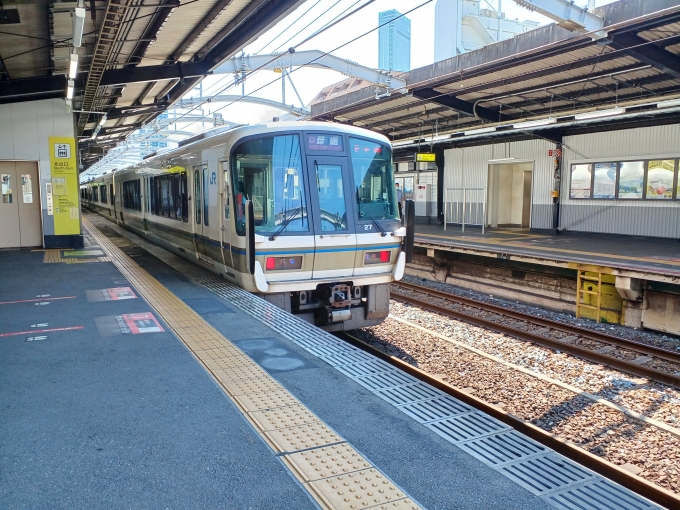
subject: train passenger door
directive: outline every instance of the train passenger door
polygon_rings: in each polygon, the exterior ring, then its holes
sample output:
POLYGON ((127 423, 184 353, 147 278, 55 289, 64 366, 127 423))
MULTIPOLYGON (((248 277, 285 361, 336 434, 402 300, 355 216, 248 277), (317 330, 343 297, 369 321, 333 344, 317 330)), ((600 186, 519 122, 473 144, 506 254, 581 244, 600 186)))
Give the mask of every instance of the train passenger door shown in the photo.
POLYGON ((206 181, 203 174, 207 174, 207 169, 204 164, 193 168, 194 180, 194 235, 196 250, 199 259, 207 262, 207 252, 205 242, 208 232, 209 220, 207 214, 207 207, 208 199, 206 181))
POLYGON ((312 205, 314 212, 314 230, 315 250, 313 270, 313 278, 326 278, 347 277, 353 275, 354 255, 356 248, 356 233, 354 227, 352 206, 347 157, 309 156, 307 160, 312 205))
POLYGON ((221 170, 223 175, 222 192, 218 194, 221 198, 221 210, 219 214, 221 227, 220 226, 221 233, 220 237, 221 241, 221 245, 220 250, 222 254, 222 260, 225 265, 234 268, 233 256, 231 252, 231 232, 230 215, 231 192, 229 174, 229 161, 226 159, 219 161, 221 170))

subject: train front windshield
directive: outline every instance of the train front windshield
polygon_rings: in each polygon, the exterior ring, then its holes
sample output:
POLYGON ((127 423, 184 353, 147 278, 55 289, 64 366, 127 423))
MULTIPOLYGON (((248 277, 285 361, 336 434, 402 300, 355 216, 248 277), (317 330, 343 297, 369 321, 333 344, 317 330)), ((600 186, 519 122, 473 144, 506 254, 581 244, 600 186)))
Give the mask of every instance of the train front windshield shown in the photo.
POLYGON ((362 222, 398 219, 398 213, 390 146, 368 139, 349 137, 348 156, 329 154, 343 160, 350 160, 353 180, 353 189, 348 186, 347 191, 350 197, 345 196, 343 183, 352 181, 349 175, 343 176, 342 164, 329 161, 317 163, 314 155, 308 155, 309 161, 304 164, 299 137, 296 133, 248 140, 236 146, 232 154, 232 179, 237 233, 245 236, 245 202, 251 199, 254 211, 255 231, 260 234, 283 234, 287 233, 299 235, 312 232, 308 210, 309 199, 306 195, 305 181, 308 177, 315 185, 309 189, 318 205, 321 231, 345 231, 349 229, 348 218, 352 206, 350 200, 355 201, 355 221, 362 222), (306 170, 305 166, 314 166, 306 170))
POLYGON ((299 137, 294 134, 247 141, 237 147, 233 155, 232 172, 237 232, 241 235, 245 235, 245 212, 244 205, 246 200, 252 200, 254 209, 255 231, 260 233, 283 232, 310 232, 308 218, 299 137))
POLYGON ((350 153, 356 190, 358 220, 374 220, 394 219, 398 218, 394 176, 391 158, 391 149, 387 145, 368 140, 350 137, 350 153))

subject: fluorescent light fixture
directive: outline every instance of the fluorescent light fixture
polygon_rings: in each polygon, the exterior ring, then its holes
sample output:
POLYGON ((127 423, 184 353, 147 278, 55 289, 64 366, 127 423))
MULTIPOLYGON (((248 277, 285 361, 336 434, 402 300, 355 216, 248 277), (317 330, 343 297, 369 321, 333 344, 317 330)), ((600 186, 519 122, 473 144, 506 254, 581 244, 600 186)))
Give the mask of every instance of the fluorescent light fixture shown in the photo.
POLYGON ((69 113, 71 112, 72 104, 72 100, 70 99, 66 99, 66 105, 67 113, 69 113))
POLYGON ((74 81, 72 80, 68 80, 67 85, 68 85, 67 89, 66 98, 70 100, 71 99, 73 98, 74 92, 74 81))
POLYGON ((488 160, 488 163, 500 163, 516 161, 516 158, 512 157, 508 157, 504 158, 501 158, 488 160))
POLYGON ((553 124, 557 122, 557 119, 553 118, 548 118, 546 119, 541 119, 529 121, 513 124, 513 128, 519 129, 536 127, 553 124))
POLYGON ((657 103, 656 107, 659 108, 667 108, 680 106, 680 99, 673 99, 675 100, 670 100, 664 101, 657 103))
POLYGON ((68 77, 72 80, 76 78, 77 71, 78 57, 78 53, 74 53, 70 55, 69 68, 68 77))
POLYGON ((495 132, 497 128, 495 127, 484 127, 486 128, 482 128, 474 129, 469 131, 465 131, 464 134, 466 136, 480 134, 486 133, 495 132))
POLYGON ((441 140, 450 139, 452 135, 448 134, 444 134, 446 135, 437 135, 432 137, 430 141, 437 141, 441 140))
POLYGON ((74 13, 73 36, 73 47, 80 47, 82 43, 82 38, 85 20, 86 14, 85 8, 81 7, 76 7, 74 13))
POLYGON ((105 113, 101 118, 99 122, 99 126, 103 126, 107 120, 107 116, 105 113))
POLYGON ((597 110, 589 112, 579 114, 575 115, 575 120, 584 120, 596 118, 612 116, 619 115, 625 113, 625 108, 620 108, 616 108, 601 110, 597 110))
POLYGON ((409 145, 415 143, 415 140, 401 140, 399 141, 393 142, 390 144, 394 147, 397 147, 409 145))

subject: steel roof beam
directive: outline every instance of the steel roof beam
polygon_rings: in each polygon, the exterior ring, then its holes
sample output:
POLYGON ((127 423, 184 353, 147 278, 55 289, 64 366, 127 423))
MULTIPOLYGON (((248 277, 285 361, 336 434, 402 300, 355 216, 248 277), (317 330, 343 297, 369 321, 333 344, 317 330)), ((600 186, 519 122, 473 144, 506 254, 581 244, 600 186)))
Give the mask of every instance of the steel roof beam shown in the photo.
POLYGON ((172 61, 178 61, 184 53, 196 40, 232 2, 234 0, 219 0, 201 20, 194 27, 174 51, 171 57, 172 61))
POLYGON ((186 63, 178 63, 170 65, 165 65, 134 67, 106 71, 101 79, 100 86, 122 86, 130 83, 151 82, 173 79, 179 79, 199 77, 206 75, 209 69, 205 63, 201 62, 190 62, 186 63))
POLYGON ((675 55, 636 35, 629 33, 618 34, 612 37, 612 46, 618 49, 623 50, 638 60, 646 64, 650 65, 675 78, 680 78, 680 58, 675 55))
POLYGON ((555 21, 557 25, 570 31, 580 31, 584 30, 591 33, 592 39, 599 39, 606 36, 606 31, 603 30, 605 22, 603 18, 592 13, 587 9, 575 5, 573 0, 513 0, 519 5, 531 11, 535 11, 555 21))
POLYGON ((257 69, 265 69, 269 70, 301 66, 334 70, 348 76, 361 79, 386 88, 406 92, 406 81, 400 78, 394 77, 392 73, 367 67, 345 59, 317 50, 310 50, 291 53, 287 52, 280 55, 248 55, 241 57, 235 57, 231 59, 214 69, 213 74, 230 74, 257 69))
POLYGON ((20 98, 27 100, 39 99, 49 97, 66 97, 67 80, 65 75, 51 75, 41 77, 17 79, 11 80, 0 80, 0 100, 9 99, 16 101, 20 98))
POLYGON ((470 102, 462 100, 450 94, 443 94, 434 90, 433 88, 425 88, 412 91, 413 95, 421 99, 426 99, 431 102, 442 105, 469 116, 475 116, 481 119, 493 122, 512 120, 512 117, 493 110, 478 106, 470 102))

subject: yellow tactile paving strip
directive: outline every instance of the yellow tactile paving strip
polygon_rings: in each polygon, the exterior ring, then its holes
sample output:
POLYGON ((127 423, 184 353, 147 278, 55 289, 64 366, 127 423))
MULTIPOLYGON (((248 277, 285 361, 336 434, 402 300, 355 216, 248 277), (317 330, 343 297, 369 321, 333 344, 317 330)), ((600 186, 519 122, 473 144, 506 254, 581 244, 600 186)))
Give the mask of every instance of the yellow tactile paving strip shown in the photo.
POLYGON ((284 463, 322 508, 344 510, 377 508, 420 509, 417 505, 391 481, 357 452, 252 360, 193 310, 137 264, 83 217, 83 224, 120 271, 163 319, 170 328, 212 376, 274 451, 281 454, 284 463), (316 468, 324 466, 321 472, 316 468))

